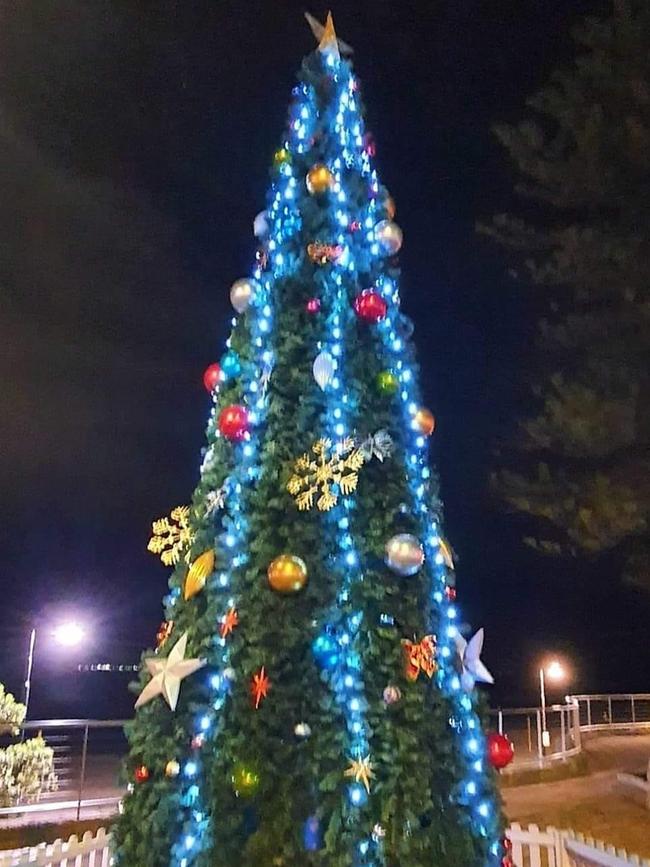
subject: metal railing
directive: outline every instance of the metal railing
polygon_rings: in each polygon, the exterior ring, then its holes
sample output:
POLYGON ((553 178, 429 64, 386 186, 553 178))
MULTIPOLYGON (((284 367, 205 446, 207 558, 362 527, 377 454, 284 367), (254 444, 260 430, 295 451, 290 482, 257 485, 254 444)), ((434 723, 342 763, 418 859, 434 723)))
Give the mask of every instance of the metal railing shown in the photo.
POLYGON ((546 721, 549 737, 548 746, 544 746, 542 716, 540 708, 501 709, 489 712, 493 723, 501 734, 507 734, 515 748, 515 760, 503 772, 508 774, 526 770, 543 768, 560 761, 566 761, 581 752, 582 744, 578 705, 568 703, 563 705, 553 705, 546 708, 546 721))
POLYGON ((583 732, 595 732, 607 730, 619 730, 640 731, 646 729, 650 730, 650 693, 624 694, 596 694, 567 696, 566 701, 578 705, 580 717, 580 727, 583 732))
MULTIPOLYGON (((61 719, 32 721, 20 727, 27 734, 41 732, 54 751, 54 768, 59 781, 58 791, 45 794, 35 803, 20 803, 0 809, 0 826, 16 822, 19 815, 26 822, 33 813, 56 812, 67 818, 80 818, 84 810, 97 816, 115 811, 124 793, 124 786, 120 779, 120 766, 128 748, 123 730, 126 720, 99 720, 61 719)), ((515 747, 515 761, 503 772, 507 774, 524 770, 544 768, 568 760, 581 752, 583 736, 588 733, 650 731, 650 693, 632 694, 600 694, 567 696, 566 704, 547 707, 548 746, 544 746, 541 712, 539 708, 498 709, 490 712, 493 727, 509 736, 515 747)))
POLYGON ((92 809, 95 816, 100 809, 114 811, 123 796, 124 788, 119 781, 120 763, 128 748, 123 730, 126 720, 98 720, 60 719, 31 721, 20 726, 22 734, 29 736, 40 732, 54 752, 54 770, 58 780, 57 791, 45 793, 36 803, 20 802, 7 807, 0 807, 0 827, 15 821, 18 815, 27 818, 31 813, 60 812, 67 818, 80 819, 84 808, 92 809))

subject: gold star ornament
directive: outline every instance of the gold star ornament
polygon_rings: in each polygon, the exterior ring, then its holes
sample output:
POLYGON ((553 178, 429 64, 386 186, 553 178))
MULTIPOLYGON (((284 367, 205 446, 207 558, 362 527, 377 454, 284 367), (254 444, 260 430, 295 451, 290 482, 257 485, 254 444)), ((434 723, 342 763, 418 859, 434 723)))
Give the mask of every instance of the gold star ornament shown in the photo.
POLYGON ((306 19, 316 39, 319 40, 318 50, 322 53, 326 54, 331 53, 338 59, 342 53, 344 55, 350 55, 354 53, 353 48, 342 40, 338 39, 335 31, 332 14, 328 12, 326 24, 322 25, 316 18, 309 13, 305 12, 306 19))
POLYGON ((206 659, 185 659, 188 635, 186 631, 174 646, 166 658, 154 657, 145 660, 145 665, 152 678, 139 695, 135 705, 136 709, 149 702, 158 695, 162 695, 173 712, 176 708, 179 695, 181 681, 206 665, 206 659))
POLYGON ((370 760, 370 755, 365 757, 352 760, 349 767, 345 772, 345 777, 352 778, 358 783, 363 784, 369 794, 370 788, 371 780, 375 778, 373 764, 370 760))

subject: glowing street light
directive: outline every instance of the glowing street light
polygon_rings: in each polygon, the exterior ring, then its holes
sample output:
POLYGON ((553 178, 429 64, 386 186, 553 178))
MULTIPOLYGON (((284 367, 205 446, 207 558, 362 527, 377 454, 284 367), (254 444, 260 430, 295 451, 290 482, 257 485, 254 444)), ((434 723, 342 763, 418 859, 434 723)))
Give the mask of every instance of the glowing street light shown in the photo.
POLYGON ((547 728, 546 699, 546 678, 557 683, 564 682, 567 678, 567 673, 566 669, 558 659, 554 659, 545 665, 542 665, 539 670, 540 690, 540 697, 542 720, 542 746, 546 748, 550 747, 550 734, 547 728))
POLYGON ((66 647, 72 647, 80 644, 83 640, 85 636, 85 631, 81 625, 76 621, 62 622, 53 630, 52 634, 56 642, 60 645, 66 647))
MULTIPOLYGON (((64 621, 54 627, 50 633, 54 640, 59 646, 67 648, 77 646, 83 642, 86 633, 82 625, 75 621, 64 621)), ((24 702, 26 709, 25 719, 27 717, 31 693, 37 630, 35 626, 31 629, 24 687, 24 702)))

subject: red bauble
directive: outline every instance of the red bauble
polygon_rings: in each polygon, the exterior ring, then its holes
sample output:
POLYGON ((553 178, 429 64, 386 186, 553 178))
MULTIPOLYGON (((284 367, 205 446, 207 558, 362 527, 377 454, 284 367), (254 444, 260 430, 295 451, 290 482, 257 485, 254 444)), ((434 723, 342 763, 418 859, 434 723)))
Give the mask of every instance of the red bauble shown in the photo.
POLYGON ((364 148, 367 153, 370 157, 376 156, 376 144, 374 140, 372 133, 367 133, 364 137, 364 148))
POLYGON ((245 407, 237 404, 225 407, 220 413, 218 423, 219 429, 223 436, 229 440, 237 442, 242 440, 248 430, 249 421, 248 417, 248 413, 245 407))
POLYGON ((500 770, 504 768, 510 764, 514 757, 514 747, 508 736, 495 732, 490 732, 487 736, 487 756, 490 763, 495 769, 500 770))
POLYGON ((361 222, 359 220, 355 220, 350 223, 350 229, 352 232, 356 232, 361 230, 362 226, 361 222))
POLYGON ((219 386, 221 374, 221 366, 217 363, 213 363, 207 367, 203 375, 203 382, 206 389, 210 394, 219 386))
POLYGON ((359 318, 370 323, 376 323, 385 318, 387 311, 387 303, 378 293, 369 289, 367 289, 357 295, 354 301, 354 309, 359 318))
POLYGON ((447 586, 445 589, 445 595, 448 601, 454 601, 457 596, 457 590, 453 587, 447 586))
POLYGON ((149 771, 145 764, 137 767, 134 771, 134 778, 137 783, 142 783, 148 780, 149 776, 149 771))
POLYGON ((313 297, 308 300, 306 304, 306 308, 307 312, 311 314, 315 314, 319 312, 321 307, 321 302, 319 298, 313 297))

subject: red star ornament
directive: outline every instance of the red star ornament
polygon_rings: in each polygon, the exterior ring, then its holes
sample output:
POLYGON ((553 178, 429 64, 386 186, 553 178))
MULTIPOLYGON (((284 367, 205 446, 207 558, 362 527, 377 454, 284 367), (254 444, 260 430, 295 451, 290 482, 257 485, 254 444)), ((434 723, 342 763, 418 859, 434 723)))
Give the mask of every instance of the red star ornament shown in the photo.
POLYGON ((228 635, 233 633, 235 627, 239 625, 238 613, 234 607, 231 607, 226 614, 221 624, 220 631, 221 638, 225 639, 228 635))
POLYGON ((255 710, 259 709, 261 701, 268 696, 268 692, 270 688, 270 681, 265 671, 265 667, 263 666, 258 673, 254 674, 252 679, 251 690, 254 702, 255 710))

